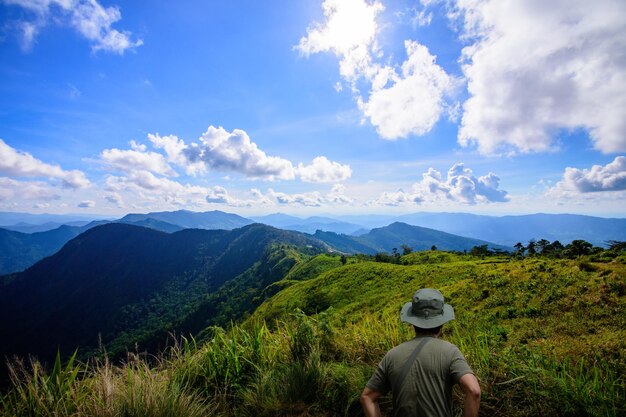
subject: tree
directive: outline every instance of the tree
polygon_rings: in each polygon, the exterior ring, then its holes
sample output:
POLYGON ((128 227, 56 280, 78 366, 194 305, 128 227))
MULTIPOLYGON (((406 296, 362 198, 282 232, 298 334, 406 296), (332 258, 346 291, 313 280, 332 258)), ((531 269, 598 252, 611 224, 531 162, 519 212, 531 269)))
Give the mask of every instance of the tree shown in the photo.
POLYGON ((516 254, 522 256, 524 255, 525 248, 523 244, 521 242, 517 242, 514 246, 514 247, 516 250, 516 254))
POLYGON ((432 245, 431 247, 431 251, 435 251, 437 250, 437 246, 436 245, 432 245))
POLYGON ((575 240, 568 244, 565 248, 566 256, 572 258, 577 257, 582 255, 586 255, 590 254, 593 247, 592 244, 583 240, 575 240))
POLYGON ((401 247, 403 251, 403 255, 408 255, 412 253, 413 249, 409 246, 405 244, 402 244, 401 247))
POLYGON ((528 255, 531 256, 536 254, 536 241, 533 239, 531 239, 528 244, 526 248, 528 255))
POLYGON ((536 241, 536 246, 538 249, 540 254, 544 254, 544 253, 546 249, 550 244, 550 243, 548 240, 544 239, 540 239, 537 243, 536 241))
POLYGON ((626 242, 622 241, 610 240, 606 242, 608 246, 608 249, 615 252, 621 252, 626 250, 626 242))
POLYGON ((487 255, 492 254, 491 253, 488 248, 488 244, 484 244, 486 245, 474 246, 470 251, 470 255, 483 257, 487 255))
POLYGON ((346 256, 342 254, 340 258, 341 264, 344 265, 347 263, 347 258, 346 256))

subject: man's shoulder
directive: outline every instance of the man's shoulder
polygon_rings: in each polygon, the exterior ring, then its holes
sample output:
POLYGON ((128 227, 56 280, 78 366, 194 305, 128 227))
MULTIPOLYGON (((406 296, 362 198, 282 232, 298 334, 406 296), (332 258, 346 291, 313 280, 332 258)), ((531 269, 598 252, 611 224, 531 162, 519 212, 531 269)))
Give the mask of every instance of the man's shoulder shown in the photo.
POLYGON ((392 357, 400 355, 400 356, 404 356, 407 352, 411 352, 416 349, 423 337, 428 339, 424 346, 424 349, 429 350, 438 350, 448 352, 454 352, 459 351, 457 346, 450 342, 437 337, 424 336, 420 337, 417 337, 397 345, 386 354, 392 357))

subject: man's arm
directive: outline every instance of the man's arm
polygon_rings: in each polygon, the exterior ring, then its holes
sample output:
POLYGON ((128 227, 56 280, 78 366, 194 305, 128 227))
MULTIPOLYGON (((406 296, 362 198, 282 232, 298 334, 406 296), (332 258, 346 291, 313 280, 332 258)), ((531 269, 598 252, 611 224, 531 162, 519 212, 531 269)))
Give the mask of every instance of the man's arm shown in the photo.
POLYGON ((378 402, 379 399, 382 395, 382 393, 373 390, 367 387, 366 386, 361 395, 360 400, 366 417, 381 417, 381 414, 378 402))
POLYGON ((477 417, 480 403, 481 391, 477 378, 473 374, 469 373, 462 376, 459 380, 459 384, 465 394, 464 411, 463 417, 477 417))

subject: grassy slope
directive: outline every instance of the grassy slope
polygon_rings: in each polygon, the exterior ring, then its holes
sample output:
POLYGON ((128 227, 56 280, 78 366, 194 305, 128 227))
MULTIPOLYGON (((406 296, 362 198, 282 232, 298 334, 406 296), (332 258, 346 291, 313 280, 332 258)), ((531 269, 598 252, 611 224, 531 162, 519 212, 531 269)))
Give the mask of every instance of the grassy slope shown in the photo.
POLYGON ((349 353, 349 360, 363 358, 373 365, 390 345, 362 341, 383 332, 400 334, 399 339, 411 337, 406 327, 397 323, 399 310, 415 290, 422 287, 438 287, 455 308, 457 320, 446 328, 446 337, 461 347, 481 378, 485 391, 485 407, 493 411, 499 407, 516 407, 528 415, 552 401, 560 406, 562 415, 569 415, 554 395, 564 396, 573 409, 572 413, 590 413, 599 406, 598 402, 618 401, 624 394, 624 379, 618 376, 626 374, 626 268, 624 258, 608 263, 594 263, 582 260, 558 260, 530 259, 524 260, 470 259, 438 252, 413 253, 404 259, 414 265, 404 266, 369 262, 352 264, 328 271, 315 278, 290 286, 259 307, 252 319, 272 321, 297 308, 309 314, 326 310, 325 317, 340 336, 341 345, 338 349, 349 353), (531 378, 531 369, 548 373, 545 380, 531 378), (574 385, 560 391, 553 385, 568 384, 567 379, 574 385), (607 384, 599 385, 598 372, 607 384), (615 387, 621 387, 621 394, 614 392, 615 387), (359 343, 367 347, 359 350, 359 343))
MULTIPOLYGON (((72 370, 48 377, 22 378, 0 406, 0 416, 34 415, 33 410, 52 410, 59 415, 116 415, 117 409, 132 410, 123 415, 143 415, 141 410, 151 409, 150 416, 172 415, 187 416, 209 414, 219 416, 302 416, 361 415, 357 397, 378 361, 389 348, 411 337, 409 328, 398 321, 399 308, 418 287, 438 287, 455 308, 458 319, 445 327, 445 337, 460 347, 480 379, 483 390, 482 416, 616 416, 625 414, 626 334, 626 260, 623 256, 610 262, 591 262, 587 259, 564 260, 488 258, 484 260, 440 252, 421 252, 402 257, 406 265, 376 263, 352 256, 343 267, 339 258, 322 254, 313 258, 288 256, 288 265, 275 264, 287 277, 273 286, 277 293, 262 304, 244 324, 227 331, 211 330, 212 338, 208 343, 185 342, 161 357, 158 366, 151 368, 134 358, 121 368, 106 363, 92 366, 85 381, 73 381, 72 370), (256 324, 266 319, 272 329, 256 324)), ((383 400, 383 411, 388 413, 390 401, 383 400)), ((38 415, 55 415, 50 411, 38 415)))

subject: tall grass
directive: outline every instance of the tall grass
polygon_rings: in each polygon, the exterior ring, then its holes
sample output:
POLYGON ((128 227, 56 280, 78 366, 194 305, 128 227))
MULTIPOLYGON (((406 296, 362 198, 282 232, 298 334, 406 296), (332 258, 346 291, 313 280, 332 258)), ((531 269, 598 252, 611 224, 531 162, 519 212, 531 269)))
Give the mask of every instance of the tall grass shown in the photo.
MULTIPOLYGON (((27 366, 21 362, 12 363, 13 386, 0 403, 0 416, 104 416, 179 416, 183 417, 210 416, 357 416, 361 413, 358 398, 376 363, 389 348, 412 337, 410 328, 398 322, 397 317, 364 316, 363 321, 340 328, 329 326, 323 317, 311 318, 299 312, 278 323, 271 332, 265 324, 256 324, 248 328, 234 326, 227 331, 215 328, 211 339, 202 345, 191 339, 180 339, 151 366, 145 360, 131 354, 124 364, 114 365, 107 360, 85 364, 78 363, 73 355, 64 366, 58 357, 49 373, 36 360, 27 366)), ((625 401, 624 376, 601 361, 595 362, 551 359, 529 348, 502 349, 503 329, 481 322, 470 328, 463 321, 449 326, 445 336, 462 350, 479 378, 483 391, 482 415, 503 416, 530 416, 535 415, 616 417, 623 414, 625 401)), ((385 399, 383 409, 389 411, 389 399, 385 399)))
MULTIPOLYGON (((378 362, 389 349, 415 336, 411 327, 401 323, 393 310, 364 309, 356 304, 334 302, 335 308, 310 317, 298 310, 268 324, 263 321, 210 329, 201 344, 192 338, 178 338, 168 350, 150 361, 131 354, 125 363, 112 364, 107 360, 79 364, 73 355, 64 366, 59 357, 48 372, 37 362, 14 361, 11 366, 12 386, 0 399, 0 417, 43 416, 182 416, 262 416, 360 416, 359 394, 378 362)), ((459 347, 478 377, 483 390, 481 416, 514 417, 545 415, 560 417, 586 416, 615 417, 626 415, 626 387, 623 343, 618 340, 623 324, 622 264, 615 266, 617 272, 606 274, 602 270, 583 271, 568 261, 550 264, 550 272, 541 264, 527 261, 481 269, 474 264, 456 265, 445 270, 440 264, 427 269, 417 266, 396 276, 394 266, 380 268, 385 277, 349 275, 371 269, 366 265, 344 266, 337 276, 324 275, 327 299, 340 296, 344 288, 327 288, 340 279, 372 279, 378 287, 368 306, 381 297, 378 293, 387 287, 385 298, 393 299, 397 286, 448 285, 446 294, 453 294, 461 313, 457 320, 445 325, 443 337, 459 347), (596 353, 589 351, 589 338, 580 342, 587 349, 583 355, 558 343, 584 333, 590 320, 577 319, 581 311, 590 314, 601 325, 593 335, 604 338, 596 353), (572 313, 566 316, 555 313, 563 308, 572 313), (552 332, 562 332, 549 341, 552 332), (449 278, 456 273, 460 279, 449 278)), ((315 297, 315 281, 303 281, 300 293, 287 291, 293 306, 315 297)), ((383 398, 383 411, 389 411, 389 397, 383 398)), ((460 411, 462 396, 457 392, 457 415, 460 411)), ((353 286, 346 284, 345 294, 351 295, 353 286)))

